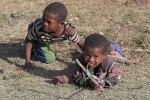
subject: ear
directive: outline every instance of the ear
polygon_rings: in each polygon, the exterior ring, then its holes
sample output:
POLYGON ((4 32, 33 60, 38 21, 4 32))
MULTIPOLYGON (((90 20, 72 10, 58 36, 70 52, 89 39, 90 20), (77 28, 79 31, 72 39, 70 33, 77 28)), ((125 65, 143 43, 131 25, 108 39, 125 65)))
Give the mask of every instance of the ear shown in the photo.
POLYGON ((63 24, 61 22, 57 22, 59 26, 63 24))
POLYGON ((58 24, 62 25, 63 24, 65 23, 63 22, 58 22, 58 24))
POLYGON ((108 54, 106 53, 104 54, 103 55, 103 59, 105 59, 108 54))

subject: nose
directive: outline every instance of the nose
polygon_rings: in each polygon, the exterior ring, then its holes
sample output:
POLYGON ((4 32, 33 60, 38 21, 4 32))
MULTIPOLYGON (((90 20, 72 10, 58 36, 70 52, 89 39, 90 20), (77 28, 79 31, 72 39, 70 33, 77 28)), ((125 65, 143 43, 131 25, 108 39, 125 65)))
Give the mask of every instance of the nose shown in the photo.
POLYGON ((93 62, 94 61, 94 57, 90 57, 89 62, 93 62))
POLYGON ((48 23, 45 21, 43 21, 43 26, 48 26, 48 23))

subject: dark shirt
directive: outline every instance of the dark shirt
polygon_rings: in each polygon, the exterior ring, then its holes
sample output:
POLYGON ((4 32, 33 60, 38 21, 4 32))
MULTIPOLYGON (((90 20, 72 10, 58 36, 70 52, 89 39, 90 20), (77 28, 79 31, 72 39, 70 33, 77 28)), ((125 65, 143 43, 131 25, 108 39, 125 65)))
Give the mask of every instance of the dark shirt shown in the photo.
POLYGON ((42 25, 42 20, 41 18, 37 18, 36 20, 30 23, 28 29, 28 33, 26 37, 29 41, 37 40, 38 41, 41 43, 46 44, 50 44, 61 41, 66 40, 72 41, 73 43, 78 42, 80 37, 79 36, 76 32, 73 36, 68 35, 65 30, 69 27, 67 26, 70 26, 74 28, 70 23, 64 22, 64 27, 65 29, 61 36, 57 37, 56 38, 53 34, 55 33, 51 32, 47 33, 48 32, 44 32, 42 25))
MULTIPOLYGON (((117 84, 118 80, 119 79, 121 75, 120 76, 120 71, 118 67, 118 65, 113 57, 112 57, 108 55, 107 55, 104 60, 103 60, 101 64, 100 64, 96 67, 94 69, 90 69, 89 67, 88 71, 89 70, 91 75, 93 75, 97 76, 98 79, 102 81, 104 82, 100 84, 103 84, 104 87, 108 86, 112 86, 117 84)), ((87 64, 85 63, 83 55, 79 58, 79 60, 84 67, 86 68, 87 64)), ((78 72, 86 74, 81 68, 78 64, 76 71, 80 71, 78 72)), ((89 85, 88 81, 85 81, 87 85, 88 83, 89 85)), ((80 85, 82 85, 81 83, 80 85)))

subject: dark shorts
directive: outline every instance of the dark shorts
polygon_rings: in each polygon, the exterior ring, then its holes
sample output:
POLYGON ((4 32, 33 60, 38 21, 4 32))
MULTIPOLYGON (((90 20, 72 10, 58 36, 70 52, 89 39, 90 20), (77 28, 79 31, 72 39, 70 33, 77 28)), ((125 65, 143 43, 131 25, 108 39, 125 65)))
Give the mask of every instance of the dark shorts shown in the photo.
POLYGON ((32 44, 33 48, 32 49, 33 52, 35 57, 40 61, 44 63, 51 63, 55 61, 56 59, 54 52, 51 51, 51 45, 44 45, 40 43, 37 41, 33 41, 32 44))

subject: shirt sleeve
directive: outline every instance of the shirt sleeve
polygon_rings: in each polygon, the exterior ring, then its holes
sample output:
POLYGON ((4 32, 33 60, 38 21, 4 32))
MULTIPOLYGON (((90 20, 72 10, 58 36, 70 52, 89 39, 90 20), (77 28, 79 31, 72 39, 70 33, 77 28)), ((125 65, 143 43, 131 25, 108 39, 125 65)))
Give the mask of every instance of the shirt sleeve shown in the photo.
MULTIPOLYGON (((87 82, 85 75, 87 73, 84 72, 80 66, 80 64, 79 66, 76 62, 76 64, 73 75, 73 79, 75 83, 76 84, 80 86, 85 86, 87 82)), ((83 60, 83 56, 81 55, 79 58, 80 63, 84 66, 85 66, 85 64, 83 60)))
POLYGON ((38 32, 42 27, 42 20, 39 18, 35 20, 35 21, 30 23, 28 27, 28 33, 26 37, 29 41, 35 40, 39 38, 38 32))
POLYGON ((79 33, 78 35, 77 32, 75 30, 75 25, 74 27, 71 23, 67 23, 66 25, 66 29, 69 28, 70 28, 68 32, 65 33, 68 35, 68 40, 73 42, 74 43, 78 43, 80 39, 79 33))
POLYGON ((115 60, 114 58, 110 57, 106 57, 106 59, 104 61, 103 66, 105 70, 104 69, 105 76, 103 76, 104 83, 104 87, 107 86, 112 86, 117 84, 118 80, 119 79, 120 79, 121 74, 120 73, 120 69, 119 71, 118 65, 115 60))
POLYGON ((74 35, 69 37, 69 41, 72 41, 74 43, 78 43, 80 38, 79 34, 75 33, 74 35))

